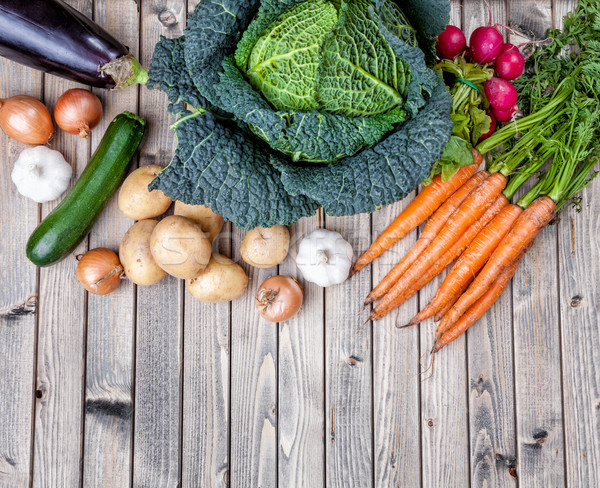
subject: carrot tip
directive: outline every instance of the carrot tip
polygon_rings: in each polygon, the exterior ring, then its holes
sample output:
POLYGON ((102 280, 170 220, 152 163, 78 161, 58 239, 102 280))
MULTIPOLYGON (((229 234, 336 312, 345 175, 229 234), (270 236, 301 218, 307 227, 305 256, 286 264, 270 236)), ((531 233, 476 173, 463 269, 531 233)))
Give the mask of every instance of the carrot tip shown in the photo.
POLYGON ((414 325, 417 325, 410 322, 409 323, 402 325, 398 325, 397 323, 396 327, 399 329, 402 329, 410 327, 414 325))

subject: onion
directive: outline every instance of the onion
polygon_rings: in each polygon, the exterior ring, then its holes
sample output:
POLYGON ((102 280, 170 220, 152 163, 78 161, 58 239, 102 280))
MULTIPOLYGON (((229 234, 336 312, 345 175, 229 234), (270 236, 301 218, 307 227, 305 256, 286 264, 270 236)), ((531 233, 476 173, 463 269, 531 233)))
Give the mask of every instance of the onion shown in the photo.
POLYGON ((277 275, 267 279, 259 288, 256 297, 256 305, 261 316, 271 322, 283 322, 288 320, 298 312, 303 302, 303 293, 302 289, 296 280, 288 276, 277 275))
POLYGON ((83 138, 87 138, 91 130, 98 125, 102 117, 102 104, 96 95, 87 90, 77 88, 66 91, 58 100, 54 109, 54 115, 56 122, 61 129, 70 134, 77 134, 83 138))
POLYGON ((47 143, 51 138, 54 132, 54 127, 49 112, 43 103, 33 97, 25 95, 19 95, 4 99, 0 99, 0 128, 11 138, 19 142, 30 145, 42 145, 47 143))
POLYGON ((97 248, 89 251, 82 256, 78 257, 79 261, 75 275, 77 279, 88 292, 98 295, 105 295, 111 293, 119 286, 120 282, 124 275, 123 268, 116 253, 106 248, 97 248))

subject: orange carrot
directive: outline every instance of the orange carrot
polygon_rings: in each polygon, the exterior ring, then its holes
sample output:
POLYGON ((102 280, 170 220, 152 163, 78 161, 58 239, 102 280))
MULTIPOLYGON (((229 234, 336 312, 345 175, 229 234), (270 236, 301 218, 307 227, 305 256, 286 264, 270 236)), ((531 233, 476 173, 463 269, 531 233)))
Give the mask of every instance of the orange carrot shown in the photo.
POLYGON ((436 353, 451 342, 457 338, 485 314, 496 301, 503 292, 513 277, 523 256, 530 246, 527 246, 521 254, 502 270, 490 287, 486 291, 454 324, 439 337, 437 336, 431 353, 436 353))
MULTIPOLYGON (((483 216, 470 226, 454 245, 432 266, 416 281, 405 291, 398 297, 394 301, 386 312, 386 314, 400 305, 429 283, 456 259, 467 247, 473 239, 508 203, 504 196, 500 195, 486 211, 483 216)), ((371 319, 376 320, 382 317, 375 315, 371 319)))
POLYGON ((473 240, 446 277, 434 297, 425 308, 410 321, 409 325, 414 325, 433 316, 445 308, 448 303, 455 298, 457 299, 476 275, 486 263, 493 252, 511 228, 523 209, 516 205, 512 204, 505 207, 473 240))
POLYGON ((483 159, 480 153, 473 149, 474 164, 460 168, 458 172, 447 182, 443 182, 440 175, 435 176, 430 184, 426 186, 400 215, 391 223, 362 256, 358 260, 353 268, 352 274, 356 273, 375 259, 432 215, 442 203, 446 200, 470 178, 476 171, 483 159))
POLYGON ((468 228, 480 218, 500 194, 506 184, 506 179, 501 173, 495 173, 489 177, 473 192, 467 198, 450 218, 433 242, 429 245, 419 258, 394 285, 373 310, 373 314, 382 316, 388 313, 395 299, 401 295, 413 282, 418 280, 440 257, 444 255, 465 232, 468 228))
POLYGON ((498 246, 473 282, 439 324, 439 328, 443 330, 453 325, 492 285, 502 270, 518 256, 521 251, 531 243, 540 230, 552 220, 556 211, 556 204, 550 198, 543 196, 538 198, 525 209, 517 219, 511 229, 498 246))
POLYGON ((471 192, 475 190, 480 183, 490 175, 487 171, 480 171, 474 175, 443 204, 428 221, 417 241, 410 251, 406 254, 371 292, 367 297, 365 301, 365 306, 383 297, 404 273, 435 238, 450 217, 471 192))
MULTIPOLYGON (((460 297, 460 295, 455 295, 448 303, 446 306, 437 313, 435 314, 434 318, 434 322, 439 322, 449 310, 453 307, 456 302, 460 297)), ((473 280, 469 280, 467 287, 471 282, 473 280)))

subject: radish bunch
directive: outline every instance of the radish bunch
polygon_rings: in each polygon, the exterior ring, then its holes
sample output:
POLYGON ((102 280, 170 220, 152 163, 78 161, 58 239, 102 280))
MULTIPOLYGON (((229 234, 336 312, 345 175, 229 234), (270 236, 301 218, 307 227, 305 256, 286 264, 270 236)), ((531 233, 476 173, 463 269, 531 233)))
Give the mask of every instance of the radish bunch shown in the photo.
MULTIPOLYGON (((463 32, 457 27, 448 25, 445 31, 438 36, 436 50, 439 57, 443 59, 453 59, 462 54, 476 64, 485 65, 494 65, 495 76, 485 82, 484 87, 485 94, 490 106, 488 114, 492 119, 492 125, 495 129, 496 122, 508 122, 518 111, 517 103, 518 97, 517 92, 511 81, 519 77, 524 72, 525 59, 516 46, 505 42, 496 25, 483 26, 474 30, 467 45, 466 38, 463 32)), ((488 133, 482 139, 492 134, 493 130, 488 133)))

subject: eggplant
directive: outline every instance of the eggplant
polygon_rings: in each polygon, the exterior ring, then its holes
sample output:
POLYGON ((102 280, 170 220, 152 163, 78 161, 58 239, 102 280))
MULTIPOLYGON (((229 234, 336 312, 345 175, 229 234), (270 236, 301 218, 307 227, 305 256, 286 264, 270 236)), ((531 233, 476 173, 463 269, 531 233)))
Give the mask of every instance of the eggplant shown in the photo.
POLYGON ((21 64, 91 86, 110 89, 148 81, 147 73, 130 53, 128 48, 87 17, 61 0, 0 0, 0 55, 21 64))

